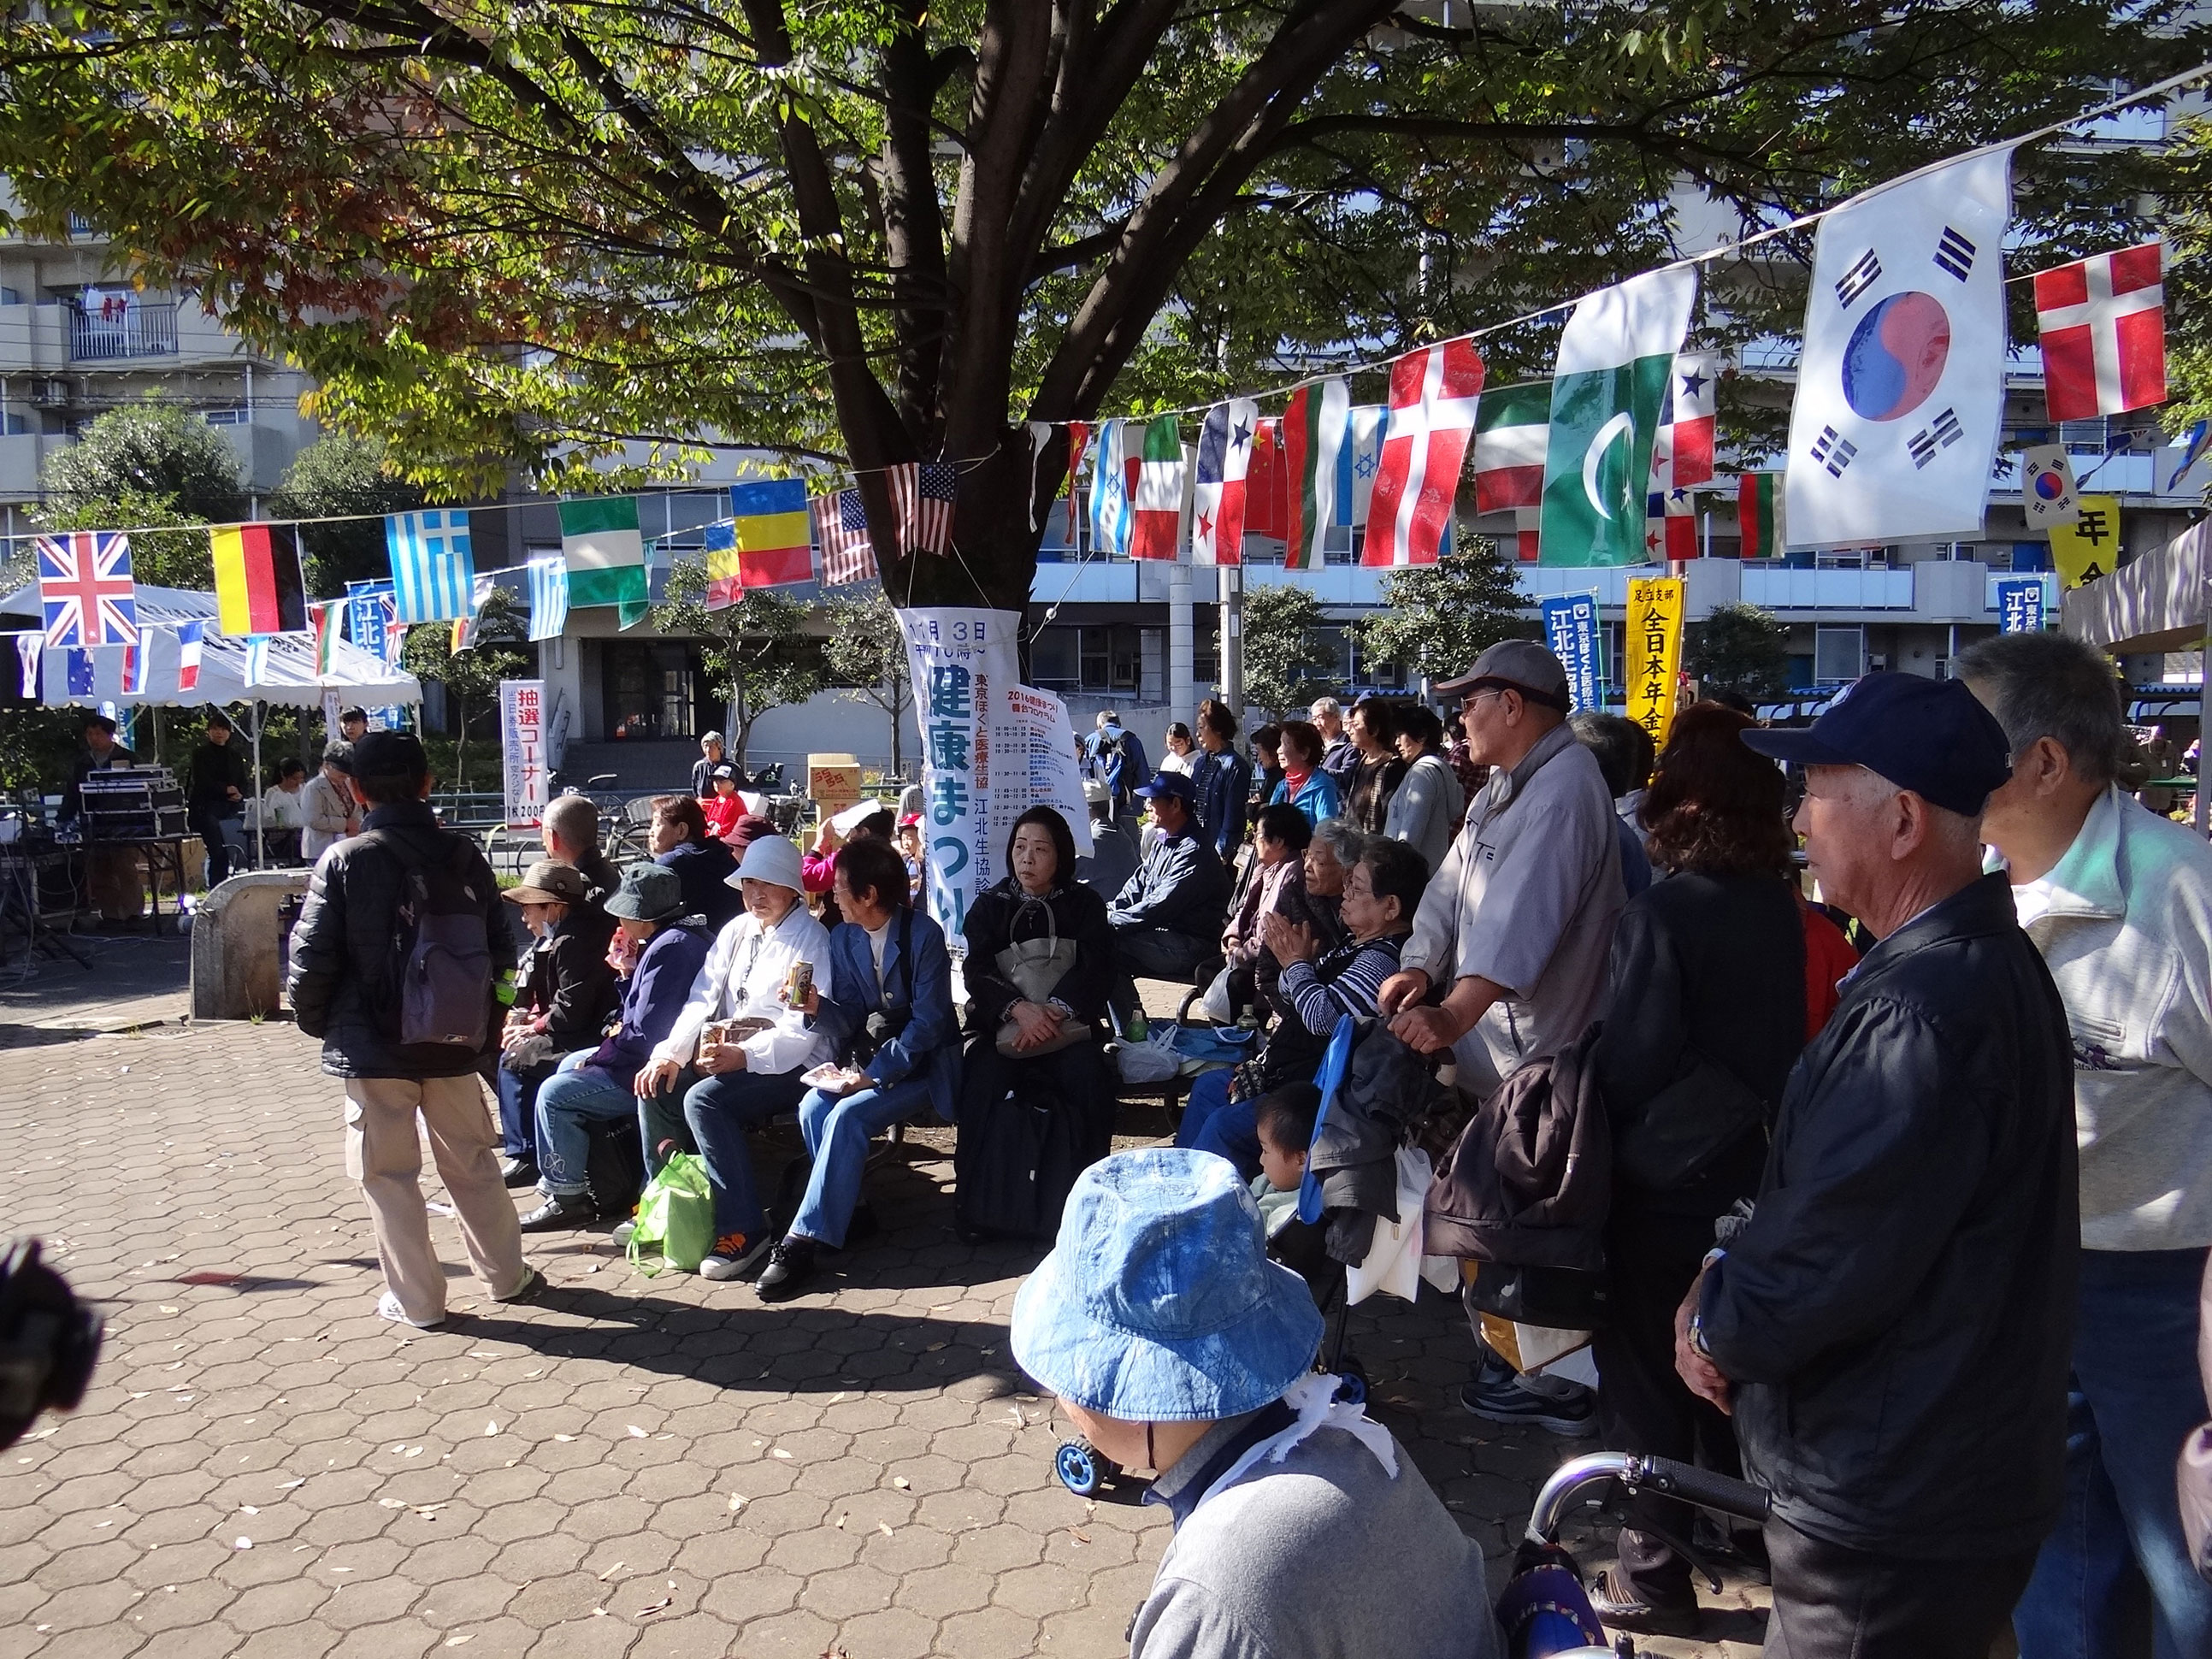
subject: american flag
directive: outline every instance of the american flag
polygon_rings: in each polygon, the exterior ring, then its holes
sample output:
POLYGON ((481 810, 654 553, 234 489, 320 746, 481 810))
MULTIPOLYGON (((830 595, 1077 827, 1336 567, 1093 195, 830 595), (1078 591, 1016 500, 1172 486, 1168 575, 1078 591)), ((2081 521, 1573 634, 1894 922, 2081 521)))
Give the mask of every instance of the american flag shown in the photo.
POLYGON ((951 463, 938 462, 908 463, 888 469, 887 479, 902 550, 944 556, 951 550, 957 474, 951 463))
POLYGON ((88 647, 137 643, 139 633, 128 536, 118 532, 80 532, 37 538, 35 543, 46 644, 55 647, 88 647))
POLYGON ((811 502, 816 535, 823 554, 823 581, 826 586, 877 578, 878 574, 860 489, 850 489, 813 499, 811 502))

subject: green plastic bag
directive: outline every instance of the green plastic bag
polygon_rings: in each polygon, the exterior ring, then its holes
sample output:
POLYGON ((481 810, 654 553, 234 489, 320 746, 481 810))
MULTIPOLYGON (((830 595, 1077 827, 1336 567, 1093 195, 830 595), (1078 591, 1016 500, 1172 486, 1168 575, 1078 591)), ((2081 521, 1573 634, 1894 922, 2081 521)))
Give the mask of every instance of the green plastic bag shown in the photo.
POLYGON ((629 1261, 648 1276, 656 1276, 663 1268, 647 1266, 641 1257, 657 1253, 664 1267, 695 1273, 716 1241, 712 1194, 704 1164, 696 1155, 677 1152, 648 1183, 641 1200, 627 1252, 629 1261))

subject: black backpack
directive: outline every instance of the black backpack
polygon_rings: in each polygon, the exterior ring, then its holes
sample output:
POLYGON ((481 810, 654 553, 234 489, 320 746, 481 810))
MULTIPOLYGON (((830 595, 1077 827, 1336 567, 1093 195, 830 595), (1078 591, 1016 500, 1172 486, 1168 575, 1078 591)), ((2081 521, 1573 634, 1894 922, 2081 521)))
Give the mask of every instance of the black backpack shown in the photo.
POLYGON ((402 890, 388 950, 384 993, 374 1011, 382 1036, 402 1048, 424 1049, 446 1056, 481 1052, 488 1038, 495 975, 483 911, 491 875, 473 845, 458 836, 440 835, 447 851, 442 861, 417 859, 396 836, 373 830, 361 838, 393 857, 402 870, 402 890))

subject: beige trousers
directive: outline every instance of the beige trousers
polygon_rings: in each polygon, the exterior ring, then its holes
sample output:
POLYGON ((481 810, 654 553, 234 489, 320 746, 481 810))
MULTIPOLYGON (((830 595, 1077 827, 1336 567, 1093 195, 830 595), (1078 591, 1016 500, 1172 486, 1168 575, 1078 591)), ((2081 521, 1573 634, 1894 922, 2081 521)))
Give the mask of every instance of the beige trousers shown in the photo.
POLYGON ((346 1168, 367 1197, 386 1285, 410 1321, 426 1324, 444 1316, 447 1279, 430 1239, 428 1213, 419 1184, 421 1158, 417 1116, 427 1128, 437 1171, 451 1197, 472 1267, 495 1301, 520 1291, 526 1276, 517 1212, 499 1173, 495 1130, 478 1076, 428 1079, 348 1079, 346 1168))

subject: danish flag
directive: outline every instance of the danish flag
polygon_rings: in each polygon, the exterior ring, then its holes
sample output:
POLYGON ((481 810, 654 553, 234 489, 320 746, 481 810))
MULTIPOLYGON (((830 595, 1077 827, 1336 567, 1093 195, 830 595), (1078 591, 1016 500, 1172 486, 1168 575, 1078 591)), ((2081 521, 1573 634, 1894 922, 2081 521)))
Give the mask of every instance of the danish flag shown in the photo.
POLYGON ((35 543, 46 644, 58 647, 137 644, 139 634, 128 536, 117 532, 79 532, 38 537, 35 543))
POLYGON ((2087 419, 2160 404, 2166 400, 2160 242, 2152 242, 2040 272, 2035 276, 2034 294, 2046 380, 2047 414, 2051 421, 2087 419))
POLYGON ((1461 337, 1406 354, 1393 363, 1388 418, 1379 467, 1372 486, 1363 565, 1390 568, 1436 562, 1442 534, 1450 520, 1468 444, 1473 436, 1485 366, 1470 337, 1461 337))

